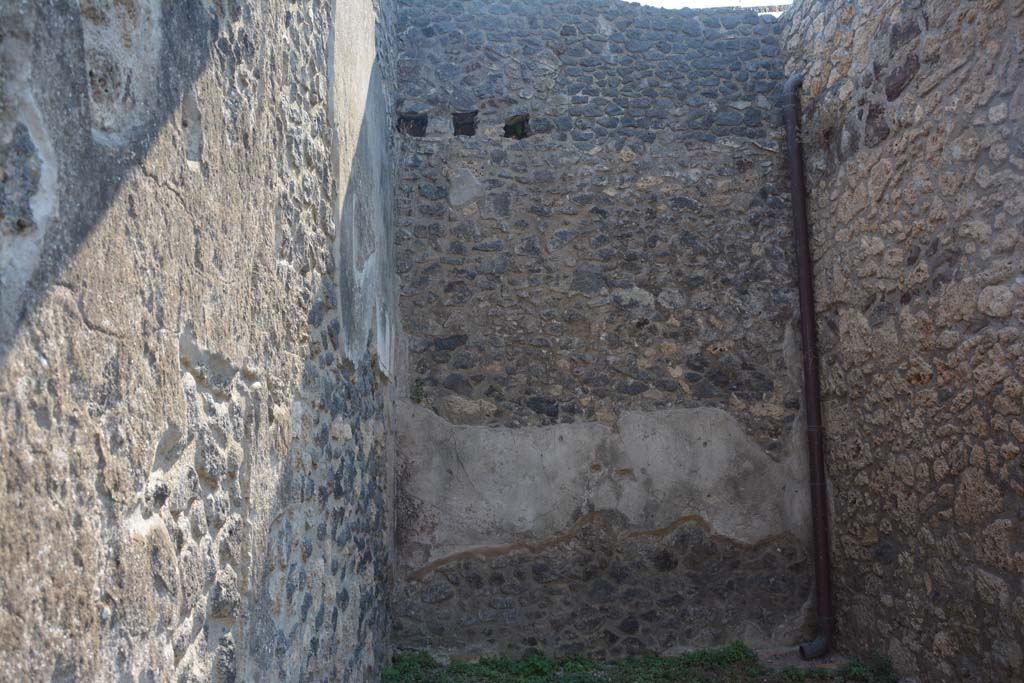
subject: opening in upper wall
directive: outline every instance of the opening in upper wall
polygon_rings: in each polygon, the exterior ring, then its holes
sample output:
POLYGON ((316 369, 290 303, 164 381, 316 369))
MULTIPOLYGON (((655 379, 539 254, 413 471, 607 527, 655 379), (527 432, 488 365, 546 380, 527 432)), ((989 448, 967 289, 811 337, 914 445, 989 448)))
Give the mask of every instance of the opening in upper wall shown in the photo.
POLYGON ((402 133, 414 137, 425 137, 428 123, 428 114, 400 113, 398 115, 397 129, 402 133))
POLYGON ((519 114, 506 119, 504 127, 504 138, 525 139, 531 135, 529 124, 529 114, 519 114))
POLYGON ((478 111, 470 112, 458 112, 452 114, 453 128, 455 136, 475 136, 477 129, 477 121, 478 111))
POLYGON ((625 0, 631 2, 640 2, 638 4, 667 9, 679 9, 688 8, 693 9, 716 8, 736 8, 749 9, 762 14, 770 14, 777 15, 788 8, 794 0, 625 0))

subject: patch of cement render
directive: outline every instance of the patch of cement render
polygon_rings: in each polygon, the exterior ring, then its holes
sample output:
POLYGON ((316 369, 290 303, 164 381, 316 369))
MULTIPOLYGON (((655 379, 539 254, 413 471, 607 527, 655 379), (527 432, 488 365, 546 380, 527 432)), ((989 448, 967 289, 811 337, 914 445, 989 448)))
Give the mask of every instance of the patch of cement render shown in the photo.
POLYGON ((716 533, 748 545, 785 533, 806 539, 809 527, 806 459, 799 450, 777 463, 746 434, 736 418, 718 408, 671 409, 649 412, 625 412, 613 427, 597 423, 578 423, 522 428, 501 428, 453 425, 430 410, 404 401, 397 412, 401 491, 399 507, 400 561, 407 567, 421 567, 454 554, 506 544, 544 540, 566 532, 587 512, 617 510, 635 528, 648 530, 668 527, 684 517, 700 517, 716 533))
POLYGON ((162 34, 160 23, 162 12, 162 0, 90 0, 83 3, 82 33, 87 63, 92 136, 97 143, 110 147, 122 147, 130 141, 133 133, 147 124, 158 98, 162 34))
POLYGON ((388 112, 382 96, 385 86, 380 68, 375 59, 375 29, 371 13, 337 22, 332 38, 331 83, 329 114, 339 144, 333 145, 333 160, 338 180, 346 185, 336 190, 335 221, 338 227, 335 239, 344 355, 357 363, 369 345, 373 348, 379 370, 391 379, 394 375, 396 322, 388 311, 397 310, 397 294, 393 264, 393 232, 392 180, 388 171, 389 144, 384 127, 364 125, 366 121, 385 120, 388 112))
MULTIPOLYGON (((6 184, 8 172, 18 175, 24 172, 37 178, 28 201, 31 223, 22 229, 0 232, 0 338, 7 338, 16 316, 21 293, 39 264, 48 229, 58 214, 59 204, 57 160, 51 139, 32 91, 31 27, 26 25, 35 17, 32 12, 0 14, 6 24, 0 47, 0 148, 0 159, 7 159, 7 164, 35 166, 34 174, 23 168, 0 168, 6 184), (16 154, 15 146, 24 148, 25 155, 16 154)), ((13 183, 2 191, 13 192, 13 183)))

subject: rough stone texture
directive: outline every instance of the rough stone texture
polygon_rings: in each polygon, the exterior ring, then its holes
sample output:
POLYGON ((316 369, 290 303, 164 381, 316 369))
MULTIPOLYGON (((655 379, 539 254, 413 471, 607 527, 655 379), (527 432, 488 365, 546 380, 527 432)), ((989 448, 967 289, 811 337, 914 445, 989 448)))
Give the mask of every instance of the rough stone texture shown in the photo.
POLYGON ((558 654, 581 652, 614 658, 641 648, 661 650, 716 645, 741 637, 755 645, 787 644, 801 637, 806 620, 811 576, 803 541, 809 533, 806 461, 797 457, 778 464, 745 434, 736 419, 720 409, 708 408, 623 413, 613 427, 594 422, 515 428, 476 426, 455 427, 426 408, 405 404, 397 412, 400 456, 399 561, 403 576, 394 611, 396 642, 402 648, 425 648, 443 657, 522 652, 536 647, 558 654))
POLYGON ((1024 440, 1024 221, 1024 6, 1019 2, 800 1, 784 18, 789 71, 805 71, 805 118, 829 464, 833 509, 833 548, 839 645, 850 651, 880 650, 892 657, 898 669, 926 681, 1007 681, 1024 679, 1024 475, 1021 451, 1024 440))
POLYGON ((400 8, 399 108, 429 115, 426 137, 402 136, 398 247, 404 324, 410 336, 412 378, 426 404, 463 423, 516 425, 599 420, 610 424, 621 409, 716 406, 737 414, 756 440, 781 458, 786 431, 799 411, 797 384, 788 375, 782 351, 794 310, 786 189, 778 145, 774 94, 782 76, 776 21, 744 11, 665 11, 602 0, 557 3, 532 0, 525 2, 405 2, 400 8), (531 136, 521 140, 502 137, 506 117, 529 112, 531 136), (452 113, 478 109, 477 135, 453 136, 452 113), (444 400, 454 395, 477 403, 478 413, 447 410, 444 400))
POLYGON ((753 644, 790 640, 799 633, 803 621, 800 609, 814 580, 802 540, 782 535, 749 546, 713 533, 701 518, 681 518, 668 527, 644 531, 631 530, 620 516, 606 512, 583 516, 569 532, 537 543, 524 542, 463 553, 433 564, 402 585, 396 601, 395 637, 402 646, 429 650, 443 656, 475 656, 535 649, 565 656, 586 653, 614 659, 652 649, 667 652, 720 644, 739 637, 753 644))
POLYGON ((401 574, 396 617, 397 647, 424 647, 444 657, 522 651, 538 643, 554 653, 578 649, 616 657, 641 646, 661 650, 747 638, 759 644, 793 643, 807 619, 806 534, 806 475, 799 386, 799 352, 793 332, 795 293, 786 191, 775 100, 782 78, 779 22, 745 11, 665 11, 607 0, 579 2, 446 0, 430 3, 400 2, 398 109, 408 117, 427 116, 425 131, 402 125, 397 246, 404 328, 409 332, 409 398, 399 409, 399 555, 401 574), (694 516, 736 563, 680 563, 657 577, 644 558, 672 541, 652 533, 694 516), (525 573, 534 560, 578 565, 587 576, 529 583, 513 593, 434 570, 468 554, 464 574, 525 573), (616 583, 614 602, 576 632, 564 624, 593 609, 586 597, 590 580, 616 583), (655 617, 648 602, 706 586, 689 613, 664 609, 655 617), (761 546, 781 537, 791 559, 769 571, 760 562, 761 546), (615 519, 614 529, 586 531, 587 542, 573 540, 584 519, 615 519), (772 570, 782 590, 772 596, 749 593, 772 570), (455 131, 455 117, 476 124, 475 135, 455 131), (637 570, 616 575, 611 558, 637 570), (533 603, 550 606, 550 618, 539 618, 533 603), (736 592, 712 597, 731 578, 736 592))
POLYGON ((810 583, 788 211, 774 102, 784 69, 806 72, 806 127, 832 499, 839 645, 851 651, 881 650, 920 681, 1024 679, 1024 471, 1024 342, 1024 5, 996 0, 802 0, 779 21, 740 11, 662 11, 609 0, 402 0, 397 48, 387 0, 3 0, 0 20, 0 680, 373 681, 388 646, 389 599, 396 601, 398 643, 451 656, 543 649, 621 656, 645 647, 666 651, 744 638, 754 643, 792 642, 805 626, 810 583), (412 401, 401 405, 400 582, 392 578, 391 376, 399 375, 412 401), (393 268, 400 270, 411 367, 400 367, 393 268), (402 194, 394 217, 392 177, 402 194))
POLYGON ((391 280, 391 135, 383 83, 392 81, 391 8, 362 0, 335 2, 155 0, 7 0, 0 4, 0 639, 0 680, 109 681, 373 680, 387 648, 386 598, 390 588, 389 370, 395 308, 391 280))

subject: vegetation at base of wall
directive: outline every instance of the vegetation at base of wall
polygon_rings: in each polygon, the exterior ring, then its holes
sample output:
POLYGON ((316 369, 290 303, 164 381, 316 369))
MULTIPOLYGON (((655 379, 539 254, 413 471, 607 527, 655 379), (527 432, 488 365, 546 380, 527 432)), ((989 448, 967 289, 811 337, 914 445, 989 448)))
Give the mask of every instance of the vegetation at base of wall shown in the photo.
POLYGON ((425 383, 423 378, 416 378, 410 391, 410 399, 416 403, 422 403, 426 395, 425 388, 425 383))
POLYGON ((739 641, 723 648, 698 651, 675 657, 668 657, 646 654, 615 663, 607 664, 579 657, 556 660, 535 653, 519 659, 487 658, 472 663, 456 662, 444 667, 423 652, 396 655, 392 666, 384 671, 383 683, 824 683, 896 683, 897 679, 888 661, 878 658, 863 662, 854 661, 839 670, 809 670, 793 668, 774 670, 765 668, 751 649, 739 641))

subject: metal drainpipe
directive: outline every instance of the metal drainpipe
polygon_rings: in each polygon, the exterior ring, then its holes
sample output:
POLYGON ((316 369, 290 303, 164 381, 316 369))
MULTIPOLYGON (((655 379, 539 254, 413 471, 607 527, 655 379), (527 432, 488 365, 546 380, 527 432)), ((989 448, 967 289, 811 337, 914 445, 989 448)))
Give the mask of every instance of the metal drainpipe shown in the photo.
POLYGON ((799 286, 800 322, 803 353, 803 377, 810 465, 811 505, 813 524, 813 542, 817 623, 817 634, 815 639, 798 647, 803 659, 813 659, 827 654, 830 648, 833 631, 830 558, 824 443, 821 415, 819 374, 813 286, 813 274, 806 206, 806 191, 802 147, 799 136, 801 112, 799 90, 803 81, 803 74, 794 74, 785 82, 783 109, 785 123, 794 230, 796 245, 799 286))

